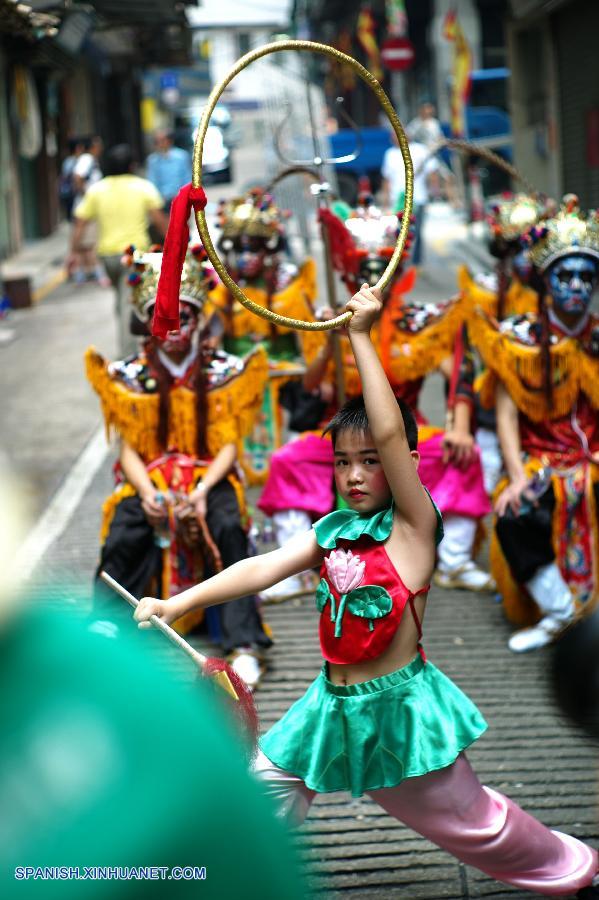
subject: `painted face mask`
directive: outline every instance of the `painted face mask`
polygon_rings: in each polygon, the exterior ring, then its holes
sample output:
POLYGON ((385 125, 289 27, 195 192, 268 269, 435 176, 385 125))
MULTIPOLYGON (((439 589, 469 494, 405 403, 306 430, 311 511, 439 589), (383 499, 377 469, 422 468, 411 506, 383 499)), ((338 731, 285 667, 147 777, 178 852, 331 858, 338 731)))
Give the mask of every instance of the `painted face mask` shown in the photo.
POLYGON ((556 309, 564 313, 578 315, 584 314, 588 308, 599 275, 598 268, 599 263, 585 256, 579 255, 571 255, 558 260, 552 265, 547 274, 547 285, 556 309))
POLYGON ((376 255, 368 255, 362 262, 359 269, 360 284, 357 289, 365 282, 371 287, 376 285, 386 266, 388 260, 376 255))
POLYGON ((161 346, 166 353, 186 353, 191 349, 192 339, 198 325, 198 311, 192 306, 185 303, 181 303, 180 308, 180 330, 177 332, 169 332, 166 338, 162 341, 161 346))

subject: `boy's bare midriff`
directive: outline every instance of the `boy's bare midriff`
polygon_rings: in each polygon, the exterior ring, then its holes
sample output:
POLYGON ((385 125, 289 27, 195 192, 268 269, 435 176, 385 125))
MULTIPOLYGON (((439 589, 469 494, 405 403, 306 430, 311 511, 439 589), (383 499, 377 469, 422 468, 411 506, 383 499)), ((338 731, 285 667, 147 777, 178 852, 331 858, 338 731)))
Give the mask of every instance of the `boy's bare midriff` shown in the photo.
MULTIPOLYGON (((376 658, 365 662, 348 665, 328 663, 328 677, 333 684, 340 685, 351 685, 377 678, 395 671, 410 663, 418 653, 418 632, 407 603, 400 624, 388 648, 376 658)), ((421 622, 424 614, 427 598, 419 596, 413 602, 421 622)))

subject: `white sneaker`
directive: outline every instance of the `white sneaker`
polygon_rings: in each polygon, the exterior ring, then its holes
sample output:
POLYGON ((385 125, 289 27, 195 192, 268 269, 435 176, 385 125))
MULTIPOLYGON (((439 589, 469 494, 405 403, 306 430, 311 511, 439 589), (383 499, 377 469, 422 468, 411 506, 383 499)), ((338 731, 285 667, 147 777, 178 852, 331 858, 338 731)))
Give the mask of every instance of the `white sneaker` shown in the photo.
POLYGON ((496 590, 496 585, 492 576, 488 573, 481 569, 471 560, 462 565, 450 570, 439 568, 435 571, 434 578, 434 583, 441 587, 448 589, 452 588, 457 589, 468 590, 474 592, 492 592, 496 590))
POLYGON ((516 632, 512 635, 508 641, 508 645, 509 649, 516 653, 525 652, 543 647, 551 643, 569 622, 557 619, 550 616, 546 616, 535 625, 516 632))
POLYGON ((250 648, 239 648, 234 651, 230 661, 231 667, 252 692, 257 688, 264 671, 264 667, 257 655, 250 648))

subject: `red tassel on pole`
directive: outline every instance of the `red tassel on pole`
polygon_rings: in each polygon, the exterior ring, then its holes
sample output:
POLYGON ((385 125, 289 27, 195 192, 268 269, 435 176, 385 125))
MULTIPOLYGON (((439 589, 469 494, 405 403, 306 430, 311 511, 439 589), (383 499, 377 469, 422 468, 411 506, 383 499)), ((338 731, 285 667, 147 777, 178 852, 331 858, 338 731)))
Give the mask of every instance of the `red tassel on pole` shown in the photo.
POLYGON ((188 223, 192 207, 196 212, 205 208, 207 200, 204 190, 200 187, 196 188, 190 183, 181 188, 171 205, 169 224, 164 246, 163 258, 152 322, 152 334, 160 339, 164 339, 169 331, 178 331, 180 326, 179 319, 179 298, 182 270, 189 242, 189 232, 188 223))

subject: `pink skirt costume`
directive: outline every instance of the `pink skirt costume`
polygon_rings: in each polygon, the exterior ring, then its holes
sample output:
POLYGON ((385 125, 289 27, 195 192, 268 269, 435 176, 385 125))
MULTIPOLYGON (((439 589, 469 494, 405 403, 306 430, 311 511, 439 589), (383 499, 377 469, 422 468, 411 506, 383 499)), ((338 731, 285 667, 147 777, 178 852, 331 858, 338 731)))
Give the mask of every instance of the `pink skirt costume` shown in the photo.
POLYGON ((318 544, 331 552, 325 556, 315 603, 320 613, 320 636, 325 665, 308 690, 262 738, 254 770, 268 793, 278 803, 280 814, 297 824, 304 819, 315 793, 346 790, 356 797, 366 792, 390 814, 463 861, 508 884, 550 896, 566 895, 590 884, 599 866, 596 852, 578 840, 548 829, 503 795, 481 785, 462 752, 487 728, 483 718, 470 699, 420 652, 406 667, 369 681, 350 685, 334 685, 327 676, 327 661, 349 664, 375 658, 388 647, 405 613, 413 615, 421 634, 413 602, 415 595, 406 588, 387 555, 384 545, 392 529, 393 508, 366 517, 350 509, 335 511, 314 525, 318 544))
POLYGON ((432 435, 420 440, 418 447, 420 458, 418 471, 420 479, 430 492, 434 501, 444 515, 460 515, 478 519, 486 515, 492 510, 485 488, 479 448, 475 448, 475 455, 472 462, 463 470, 450 463, 443 463, 443 442, 444 432, 440 430, 432 435))
POLYGON ((333 460, 333 452, 331 440, 308 432, 278 449, 271 457, 269 475, 257 506, 268 516, 290 509, 303 510, 315 518, 326 515, 334 507, 333 460))

